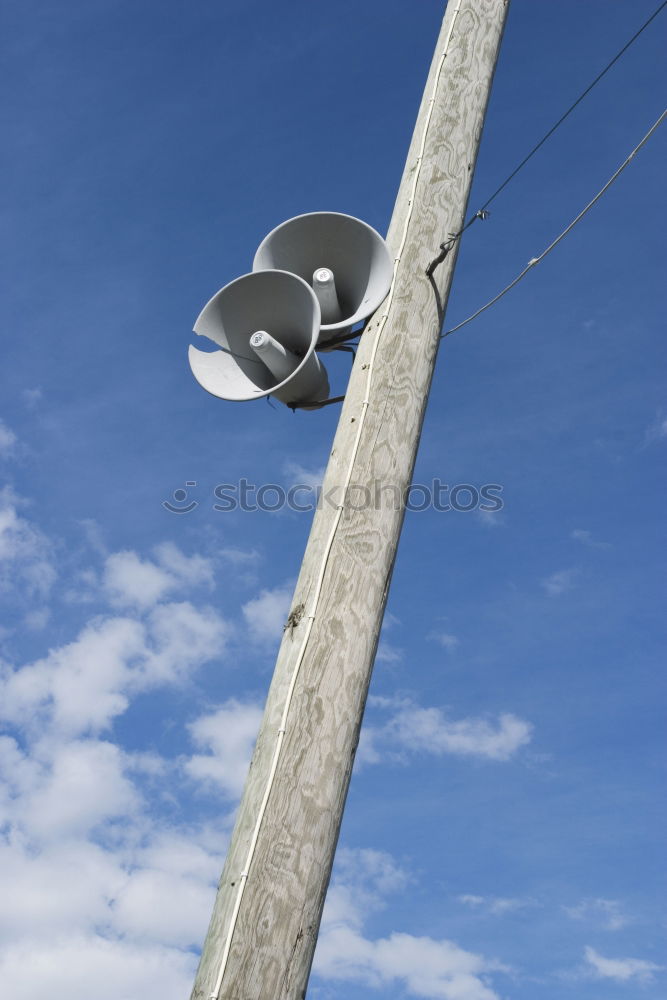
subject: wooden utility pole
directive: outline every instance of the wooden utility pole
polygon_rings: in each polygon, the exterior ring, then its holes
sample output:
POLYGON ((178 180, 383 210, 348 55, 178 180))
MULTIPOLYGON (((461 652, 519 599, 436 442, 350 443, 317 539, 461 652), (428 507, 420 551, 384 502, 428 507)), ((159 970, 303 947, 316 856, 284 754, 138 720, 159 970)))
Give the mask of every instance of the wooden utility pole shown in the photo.
POLYGON ((315 516, 197 975, 190 1000, 301 1000, 305 995, 404 514, 402 498, 410 484, 457 253, 456 244, 430 278, 425 273, 441 242, 462 227, 490 89, 508 6, 507 0, 450 0, 429 74, 387 238, 396 265, 392 290, 365 330, 354 365, 323 486, 324 503, 315 516))

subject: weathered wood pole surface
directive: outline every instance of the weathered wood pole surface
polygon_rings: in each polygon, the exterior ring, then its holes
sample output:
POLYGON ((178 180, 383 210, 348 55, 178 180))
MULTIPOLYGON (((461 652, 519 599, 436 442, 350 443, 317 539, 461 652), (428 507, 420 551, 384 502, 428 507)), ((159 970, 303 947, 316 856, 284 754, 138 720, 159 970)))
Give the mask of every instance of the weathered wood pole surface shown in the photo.
POLYGON ((262 724, 190 1000, 301 1000, 305 995, 404 513, 392 496, 402 496, 410 484, 439 342, 439 335, 456 259, 455 247, 429 280, 424 271, 443 240, 463 224, 492 79, 508 7, 506 0, 449 0, 388 233, 388 243, 396 262, 393 292, 376 313, 361 339, 322 489, 326 496, 334 489, 339 504, 346 484, 352 486, 342 510, 327 503, 316 513, 292 605, 291 619, 282 641, 262 724), (372 503, 362 504, 364 486, 372 503))

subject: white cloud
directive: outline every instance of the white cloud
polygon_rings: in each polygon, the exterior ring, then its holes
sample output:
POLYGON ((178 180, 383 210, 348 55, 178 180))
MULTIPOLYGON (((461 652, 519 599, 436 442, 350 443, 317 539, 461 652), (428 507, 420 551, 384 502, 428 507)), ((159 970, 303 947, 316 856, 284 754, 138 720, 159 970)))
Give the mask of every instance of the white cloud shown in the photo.
POLYGON ((502 713, 495 722, 480 717, 470 717, 457 720, 449 720, 439 708, 423 708, 407 703, 393 717, 384 728, 385 736, 392 738, 402 747, 409 750, 439 754, 448 753, 466 756, 474 756, 503 761, 510 759, 520 748, 530 742, 532 735, 531 724, 509 713, 502 713))
POLYGON ((143 687, 150 687, 160 684, 181 683, 205 662, 221 658, 226 651, 226 644, 231 632, 231 626, 210 607, 195 608, 190 602, 174 602, 160 605, 152 611, 148 619, 148 624, 151 647, 147 654, 143 676, 143 687))
POLYGON ((463 894, 458 897, 460 902, 466 905, 474 908, 477 907, 482 907, 486 901, 485 897, 472 894, 463 894))
POLYGON ((387 894, 404 889, 411 880, 407 872, 395 863, 394 859, 387 852, 370 849, 351 849, 342 847, 336 851, 334 876, 327 892, 325 908, 323 913, 321 938, 333 929, 342 925, 360 930, 369 915, 385 906, 384 898, 387 894))
POLYGON ((146 813, 144 798, 127 776, 128 760, 119 747, 91 740, 49 745, 37 742, 28 755, 9 737, 0 737, 0 880, 0 978, 8 995, 32 1000, 42 992, 48 978, 51 995, 81 998, 89 996, 91 978, 108 977, 96 996, 134 1000, 146 984, 165 989, 159 996, 174 998, 173 982, 154 975, 157 955, 181 990, 190 990, 196 960, 183 949, 202 942, 215 893, 227 836, 221 829, 173 828, 146 813), (94 841, 95 829, 101 827, 105 846, 94 841), (26 955, 30 956, 31 976, 25 976, 26 955), (68 962, 77 960, 81 969, 67 970, 68 962), (24 993, 20 972, 32 985, 24 993))
POLYGON ((11 814, 14 807, 14 799, 32 787, 41 774, 40 765, 26 754, 13 737, 0 734, 0 828, 11 820, 11 814))
POLYGON ((28 409, 34 409, 43 396, 41 387, 36 387, 34 388, 27 388, 22 391, 21 395, 25 404, 28 409))
POLYGON ((204 662, 222 655, 230 628, 211 608, 196 609, 188 602, 160 605, 152 611, 145 623, 126 617, 92 619, 74 642, 53 650, 43 659, 14 671, 6 670, 0 680, 0 717, 17 724, 41 728, 47 723, 60 732, 75 736, 107 729, 116 717, 125 712, 132 694, 160 686, 181 683, 204 662))
POLYGON ((57 576, 53 560, 53 548, 50 542, 38 528, 19 515, 18 508, 20 502, 10 488, 6 487, 0 491, 0 590, 15 591, 20 588, 29 597, 45 597, 51 589, 57 576))
POLYGON ((129 550, 114 553, 107 558, 104 569, 103 584, 112 603, 122 607, 137 607, 144 610, 154 605, 169 593, 181 586, 210 586, 214 580, 211 562, 200 555, 186 556, 173 543, 165 542, 155 548, 156 561, 141 559, 136 552, 129 550))
POLYGON ((69 935, 63 932, 62 936, 48 939, 28 939, 7 949, 0 957, 0 978, 6 995, 14 1000, 34 1000, 38 997, 49 996, 74 1000, 90 1000, 92 991, 96 1000, 135 1000, 139 997, 159 997, 163 1000, 181 1000, 190 993, 196 965, 196 956, 187 951, 155 945, 147 946, 124 940, 107 939, 95 933, 69 935))
POLYGON ((659 410, 652 424, 646 429, 644 439, 644 446, 667 439, 667 418, 663 410, 659 410))
POLYGON ((572 588, 578 575, 578 569, 572 568, 555 572, 541 581, 542 586, 548 595, 554 597, 559 596, 572 588))
POLYGON ((382 630, 394 628, 397 625, 401 625, 401 620, 397 616, 390 612, 386 611, 383 618, 382 626, 382 630))
POLYGON ((378 745, 378 735, 381 739, 381 732, 375 727, 368 724, 364 723, 361 729, 358 743, 355 755, 355 768, 358 769, 368 764, 377 764, 382 763, 385 759, 378 745))
POLYGON ((25 752, 12 737, 0 737, 0 920, 0 979, 7 995, 32 1000, 43 993, 82 1000, 90 995, 90 981, 96 981, 95 995, 110 1000, 133 1000, 143 993, 180 1000, 192 986, 196 957, 184 949, 203 941, 227 838, 224 831, 192 828, 175 829, 153 815, 149 820, 145 798, 127 774, 137 762, 111 743, 92 740, 56 741, 37 738, 25 752), (96 831, 103 837, 104 843, 96 842, 96 831))
POLYGON ((631 921, 622 911, 621 904, 615 900, 600 898, 582 900, 579 904, 572 907, 563 907, 564 911, 571 919, 583 921, 585 920, 599 924, 605 929, 615 931, 627 926, 631 921))
POLYGON ((415 936, 404 933, 393 933, 385 938, 370 940, 351 926, 338 925, 324 932, 317 949, 314 971, 324 978, 363 982, 372 988, 403 986, 411 996, 447 1000, 499 1000, 499 995, 483 981, 484 974, 498 968, 497 963, 490 963, 482 956, 465 950, 449 940, 415 936))
POLYGON ((456 720, 450 719, 439 707, 422 708, 406 697, 370 696, 368 703, 369 709, 392 713, 382 725, 366 719, 362 727, 355 762, 358 767, 370 764, 405 762, 409 753, 452 754, 506 762, 532 740, 533 725, 510 713, 502 713, 495 719, 472 716, 456 720))
POLYGON ((384 640, 381 640, 377 648, 376 659, 378 662, 389 663, 396 663, 401 661, 404 655, 403 650, 384 640))
POLYGON ((374 849, 364 848, 353 849, 342 847, 336 852, 336 884, 344 884, 357 885, 364 889, 366 902, 369 889, 379 896, 401 890, 409 884, 411 877, 407 870, 398 865, 392 856, 387 852, 374 849))
POLYGON ((103 558, 107 558, 108 552, 101 527, 93 518, 85 518, 79 522, 87 543, 95 553, 103 558))
MULTIPOLYGON (((94 981, 96 1000, 136 1000, 137 996, 155 994, 166 1000, 188 995, 197 958, 188 949, 202 942, 210 912, 228 833, 229 815, 214 830, 188 829, 152 806, 151 794, 173 807, 172 786, 186 778, 216 785, 230 800, 240 794, 262 713, 259 705, 231 700, 196 720, 188 728, 196 752, 173 761, 162 757, 147 745, 127 753, 107 736, 116 720, 140 694, 162 687, 184 684, 201 663, 223 654, 231 628, 213 609, 172 599, 178 588, 209 587, 213 578, 211 560, 187 555, 170 542, 156 547, 149 556, 129 550, 107 555, 102 543, 94 547, 105 566, 101 577, 87 567, 80 578, 96 601, 106 596, 121 612, 93 617, 71 640, 15 670, 6 665, 0 674, 0 715, 21 737, 0 736, 0 878, 5 890, 0 902, 0 977, 11 1000, 32 1000, 43 993, 75 1000, 88 999, 94 981)), ((339 853, 339 875, 330 895, 323 949, 334 978, 355 978, 341 974, 335 936, 346 935, 358 955, 358 980, 401 985, 414 995, 469 1000, 496 1000, 483 977, 496 966, 448 941, 395 933, 375 940, 364 935, 366 916, 383 905, 384 894, 407 887, 409 877, 387 854, 369 850, 339 853)), ((13 497, 6 492, 9 512, 3 524, 4 557, 24 567, 50 561, 51 546, 39 531, 20 517, 13 497)), ((258 641, 280 639, 292 595, 288 585, 261 593, 243 609, 248 628, 258 641)), ((35 628, 50 610, 45 605, 32 609, 35 628)))
POLYGON ((489 903, 491 913, 500 915, 509 912, 513 912, 533 905, 530 900, 526 900, 514 898, 497 897, 490 900, 489 903))
POLYGON ((103 822, 131 814, 139 807, 140 799, 133 785, 123 774, 123 755, 118 747, 108 742, 85 740, 57 746, 49 761, 43 765, 40 775, 29 793, 16 800, 14 814, 17 821, 39 839, 58 837, 84 835, 103 822))
POLYGON ((661 971, 664 967, 649 961, 633 958, 625 958, 617 959, 607 958, 601 955, 591 947, 587 946, 584 953, 585 958, 596 978, 611 979, 620 982, 636 981, 641 982, 651 982, 654 978, 654 973, 661 971))
POLYGON ((43 630, 51 619, 51 610, 47 607, 34 609, 26 613, 24 617, 24 622, 27 628, 34 631, 39 631, 43 630))
POLYGON ((172 575, 149 560, 143 560, 133 551, 123 551, 114 553, 107 558, 104 571, 103 584, 112 603, 122 606, 137 606, 141 608, 147 608, 153 605, 175 586, 176 582, 172 575))
POLYGON ((144 626, 138 622, 125 617, 90 622, 75 641, 52 651, 45 658, 14 672, 7 672, 1 684, 0 716, 16 724, 42 727, 47 720, 59 730, 75 735, 90 731, 97 732, 108 727, 113 718, 126 710, 128 703, 127 689, 132 675, 131 663, 136 663, 145 651, 146 636, 144 626))
POLYGON ((376 661, 389 664, 400 662, 404 656, 404 651, 393 643, 389 642, 385 637, 385 633, 400 624, 400 620, 390 612, 386 612, 383 619, 380 639, 376 654, 376 661))
POLYGON ((0 419, 0 457, 7 458, 13 454, 17 438, 14 432, 0 419))
POLYGON ((290 606, 294 588, 292 584, 286 584, 272 589, 263 589, 258 596, 243 605, 242 612, 252 639, 260 643, 276 643, 281 639, 290 606))
POLYGON ((478 508, 474 512, 479 522, 484 526, 488 528, 493 528, 498 527, 504 524, 504 518, 500 511, 493 511, 483 510, 478 508))
POLYGON ((609 543, 595 540, 589 530, 581 529, 574 529, 571 533, 571 538, 582 543, 584 545, 592 548, 601 549, 607 549, 611 547, 609 543))
POLYGON ((213 567, 210 560, 199 555, 186 556, 173 542, 164 542, 154 547, 154 552, 160 565, 174 576, 178 583, 193 586, 212 586, 214 581, 213 567))
POLYGON ((442 631, 433 631, 427 635, 427 639, 436 642, 449 652, 457 648, 460 644, 459 638, 453 634, 442 631))
POLYGON ((342 851, 337 855, 334 876, 326 901, 321 930, 314 961, 314 973, 321 978, 361 982, 372 988, 404 988, 409 995, 437 1000, 498 1000, 498 995, 488 983, 488 973, 502 969, 500 964, 468 951, 451 941, 395 932, 383 938, 373 939, 364 935, 364 923, 372 912, 382 907, 387 893, 404 889, 410 880, 408 874, 396 865, 388 854, 375 851, 342 851))
MULTIPOLYGON (((307 469, 299 464, 290 461, 284 464, 283 468, 290 481, 289 486, 302 485, 307 486, 313 493, 312 501, 314 502, 317 491, 321 486, 324 479, 325 471, 325 467, 318 467, 311 469, 307 469)), ((308 498, 306 496, 297 499, 300 504, 304 504, 308 502, 308 498)))
MULTIPOLYGON (((179 587, 211 586, 211 563, 199 556, 186 556, 169 542, 154 549, 150 560, 129 551, 106 559, 106 587, 100 587, 94 570, 76 571, 96 600, 105 594, 126 607, 126 613, 92 618, 73 640, 52 649, 42 658, 13 669, 8 663, 0 666, 0 717, 14 735, 0 735, 0 981, 11 1000, 32 1000, 43 993, 74 1000, 88 1000, 93 982, 96 1000, 136 1000, 137 996, 159 995, 164 1000, 178 1000, 189 993, 197 960, 191 949, 203 940, 228 837, 231 812, 209 828, 179 824, 174 786, 184 781, 182 761, 166 759, 149 747, 126 753, 119 744, 100 738, 138 695, 160 687, 184 684, 204 661, 223 655, 231 627, 212 609, 181 601, 160 602, 179 587), (165 819, 164 804, 168 803, 170 820, 165 819)), ((5 490, 1 556, 26 567, 51 550, 46 538, 18 515, 13 497, 5 490)), ((229 766, 228 786, 237 795, 251 747, 250 735, 243 741, 243 728, 226 721, 226 736, 218 742, 202 721, 197 732, 215 751, 226 747, 233 752, 218 767, 229 766)), ((23 615, 36 628, 50 609, 46 606, 23 615)), ((253 739, 261 713, 255 709, 253 739)))
POLYGON ((16 842, 0 845, 0 878, 4 887, 0 899, 0 934, 5 947, 10 942, 24 940, 34 935, 44 938, 65 927, 69 934, 84 932, 88 929, 108 923, 108 904, 128 878, 114 856, 97 845, 82 839, 66 839, 61 842, 50 845, 38 853, 16 842))
POLYGON ((469 907, 493 915, 501 915, 534 906, 535 902, 533 900, 513 897, 486 897, 470 894, 463 894, 458 897, 459 901, 469 907))
POLYGON ((214 884, 220 873, 226 847, 226 839, 221 837, 220 831, 194 830, 185 830, 181 832, 167 831, 157 831, 152 841, 142 849, 139 856, 142 864, 151 869, 169 872, 180 877, 191 876, 205 883, 214 884))
POLYGON ((251 703, 242 704, 235 699, 230 699, 217 710, 194 721, 187 727, 196 746, 208 752, 192 756, 184 764, 185 771, 195 780, 213 783, 222 789, 225 794, 232 798, 240 797, 262 717, 262 709, 259 705, 251 703))
POLYGON ((133 873, 116 896, 113 903, 113 924, 116 931, 120 932, 134 942, 145 940, 178 947, 199 946, 204 939, 215 897, 215 886, 189 875, 183 876, 162 868, 158 869, 145 868, 133 873))
POLYGON ((260 561, 261 557, 258 551, 254 549, 246 550, 228 546, 222 546, 217 551, 219 556, 236 566, 244 566, 253 565, 260 561))

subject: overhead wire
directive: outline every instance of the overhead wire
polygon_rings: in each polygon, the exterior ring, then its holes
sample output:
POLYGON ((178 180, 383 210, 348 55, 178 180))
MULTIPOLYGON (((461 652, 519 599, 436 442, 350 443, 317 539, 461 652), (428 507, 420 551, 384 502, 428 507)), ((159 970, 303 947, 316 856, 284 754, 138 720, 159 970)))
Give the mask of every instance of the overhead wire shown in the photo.
MULTIPOLYGON (((667 5, 667 0, 663 0, 661 4, 607 64, 587 87, 536 144, 517 166, 483 204, 481 211, 486 210, 491 203, 520 171, 543 145, 593 89, 597 84, 637 39, 649 25, 667 5)), ((470 219, 469 224, 476 218, 477 213, 470 219)))
POLYGON ((440 339, 449 336, 471 322, 497 302, 523 279, 529 271, 543 260, 573 229, 578 223, 603 196, 629 164, 637 153, 648 141, 667 117, 666 109, 637 145, 599 191, 569 224, 546 248, 539 256, 532 258, 521 272, 493 298, 460 323, 440 335, 440 339))
POLYGON ((667 5, 667 0, 663 0, 659 6, 605 66, 585 89, 549 129, 483 204, 467 221, 458 232, 450 234, 447 240, 440 244, 440 253, 431 261, 426 270, 426 274, 430 277, 465 231, 478 219, 485 220, 490 215, 489 206, 571 114, 643 32, 667 5))

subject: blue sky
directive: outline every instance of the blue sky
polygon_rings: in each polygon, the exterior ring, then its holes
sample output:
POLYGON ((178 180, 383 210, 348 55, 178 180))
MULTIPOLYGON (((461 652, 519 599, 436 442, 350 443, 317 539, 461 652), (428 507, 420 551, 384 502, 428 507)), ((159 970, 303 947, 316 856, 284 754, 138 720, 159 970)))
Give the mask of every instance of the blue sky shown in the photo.
MULTIPOLYGON (((202 393, 185 357, 195 317, 215 290, 246 271, 263 236, 286 217, 318 209, 349 212, 386 231, 444 5, 434 0, 274 5, 265 0, 187 5, 73 0, 61 7, 26 0, 6 6, 3 36, 4 133, 13 152, 4 171, 5 292, 0 451, 4 484, 0 509, 0 880, 0 976, 13 1000, 84 1000, 94 979, 97 1000, 187 997, 310 523, 310 514, 215 511, 213 490, 218 483, 317 482, 335 429, 337 409, 295 414, 277 404, 227 404, 202 393), (162 506, 187 484, 194 511, 174 515, 162 506)), ((442 344, 414 481, 503 485, 501 513, 414 511, 406 519, 309 994, 315 1000, 416 997, 450 1000, 661 1000, 665 995, 662 705, 664 488, 667 411, 664 378, 663 128, 570 238, 493 310, 442 344)), ((462 244, 446 325, 462 320, 509 281, 589 200, 664 109, 664 12, 469 232, 462 244)), ((655 7, 654 2, 513 0, 470 201, 475 210, 655 7)), ((350 360, 326 358, 333 392, 344 392, 350 360)))

